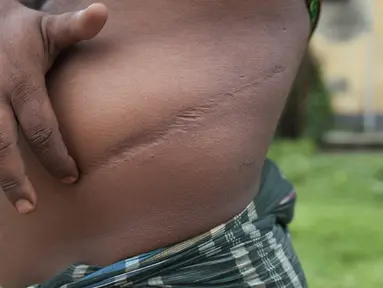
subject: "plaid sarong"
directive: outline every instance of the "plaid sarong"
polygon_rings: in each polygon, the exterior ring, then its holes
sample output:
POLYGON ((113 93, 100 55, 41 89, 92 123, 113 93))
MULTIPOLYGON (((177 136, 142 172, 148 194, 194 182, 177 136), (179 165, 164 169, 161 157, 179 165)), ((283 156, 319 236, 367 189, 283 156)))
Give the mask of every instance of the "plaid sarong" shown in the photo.
POLYGON ((229 288, 233 287, 280 288, 303 288, 308 287, 301 267, 292 247, 290 237, 287 230, 287 226, 293 218, 294 206, 296 195, 291 184, 284 178, 277 167, 270 160, 266 160, 261 180, 260 191, 255 200, 248 205, 244 211, 228 222, 194 238, 167 248, 154 251, 131 258, 104 268, 84 265, 72 265, 65 271, 46 283, 31 287, 40 288, 83 288, 120 287, 219 287, 229 288))

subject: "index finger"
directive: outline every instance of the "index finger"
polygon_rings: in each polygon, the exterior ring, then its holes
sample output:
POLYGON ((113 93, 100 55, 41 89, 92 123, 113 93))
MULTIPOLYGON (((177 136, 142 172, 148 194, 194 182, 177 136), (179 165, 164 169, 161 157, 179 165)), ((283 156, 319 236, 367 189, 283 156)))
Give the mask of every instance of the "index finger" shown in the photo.
POLYGON ((32 150, 46 169, 54 176, 60 179, 65 183, 74 183, 78 178, 78 171, 75 163, 73 159, 69 154, 59 130, 59 125, 47 94, 45 83, 45 79, 41 79, 38 84, 24 81, 14 90, 11 99, 12 105, 17 117, 19 124, 26 139, 32 150))
POLYGON ((29 213, 35 208, 36 196, 31 184, 25 175, 25 171, 20 152, 17 143, 17 131, 16 124, 12 110, 8 103, 1 101, 0 104, 0 191, 5 193, 8 199, 17 209, 21 213, 29 213))

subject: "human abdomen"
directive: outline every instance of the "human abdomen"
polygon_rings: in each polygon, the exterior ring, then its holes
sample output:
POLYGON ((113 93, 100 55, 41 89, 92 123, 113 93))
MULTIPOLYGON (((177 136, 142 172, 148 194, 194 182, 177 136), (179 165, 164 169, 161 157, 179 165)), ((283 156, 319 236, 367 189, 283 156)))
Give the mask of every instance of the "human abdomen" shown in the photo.
MULTIPOLYGON (((9 283, 24 283, 43 280, 74 262, 104 265, 128 256, 175 243, 205 231, 229 219, 242 210, 256 194, 258 178, 268 144, 299 62, 299 56, 305 45, 308 29, 300 27, 306 18, 288 28, 305 32, 286 36, 284 30, 270 20, 270 27, 259 26, 264 22, 256 17, 265 12, 281 16, 267 8, 271 1, 261 1, 256 5, 250 0, 234 8, 224 2, 182 1, 133 1, 110 2, 111 16, 108 26, 97 39, 80 45, 70 52, 53 70, 48 80, 49 91, 66 142, 82 173, 81 181, 71 186, 63 185, 49 175, 39 164, 22 140, 21 145, 30 178, 38 194, 38 207, 35 213, 27 216, 18 216, 0 195, 0 282, 10 276, 4 274, 5 269, 12 272, 9 283), (282 42, 286 43, 287 50, 282 51, 276 45, 282 42)), ((306 13, 301 0, 291 0, 299 13, 306 13)))

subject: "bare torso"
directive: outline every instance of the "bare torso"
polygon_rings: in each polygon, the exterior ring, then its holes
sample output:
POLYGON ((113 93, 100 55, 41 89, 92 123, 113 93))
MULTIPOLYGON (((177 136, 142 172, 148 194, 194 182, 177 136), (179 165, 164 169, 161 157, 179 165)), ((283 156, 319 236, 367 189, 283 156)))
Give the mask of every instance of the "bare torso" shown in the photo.
MULTIPOLYGON (((110 8, 110 19, 104 31, 94 40, 77 46, 53 70, 48 80, 50 94, 66 141, 82 172, 81 180, 73 186, 65 186, 51 177, 39 164, 21 139, 21 144, 29 176, 39 196, 38 209, 32 214, 25 217, 17 214, 1 194, 0 196, 0 283, 7 287, 16 287, 45 280, 72 263, 79 262, 97 265, 106 265, 120 259, 187 239, 228 220, 243 209, 257 193, 257 183, 267 148, 307 42, 309 27, 308 15, 303 0, 241 0, 210 1, 188 0, 134 0, 116 1, 108 0, 104 3, 110 8)), ((92 1, 52 1, 45 6, 46 11, 59 13, 84 7, 92 1)))

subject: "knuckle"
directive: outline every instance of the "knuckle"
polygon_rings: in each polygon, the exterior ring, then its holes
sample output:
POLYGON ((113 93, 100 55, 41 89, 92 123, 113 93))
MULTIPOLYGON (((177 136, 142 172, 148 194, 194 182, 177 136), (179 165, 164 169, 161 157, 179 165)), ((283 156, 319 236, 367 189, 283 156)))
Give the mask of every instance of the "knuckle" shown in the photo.
POLYGON ((15 89, 15 87, 20 85, 23 83, 25 83, 26 79, 27 78, 25 73, 22 73, 22 69, 21 68, 15 60, 12 64, 9 64, 9 65, 7 73, 8 86, 13 90, 15 89))
POLYGON ((11 100, 13 105, 19 107, 25 106, 26 104, 31 102, 31 101, 35 102, 39 100, 35 97, 32 96, 34 95, 43 89, 41 86, 39 86, 28 84, 27 79, 23 79, 18 81, 13 84, 11 93, 11 100))
POLYGON ((13 191, 21 186, 21 181, 18 179, 13 177, 9 177, 5 178, 3 177, 0 181, 0 185, 2 189, 6 194, 10 192, 11 191, 13 191))
POLYGON ((17 62, 13 62, 11 67, 12 69, 10 73, 8 78, 9 84, 14 85, 24 82, 25 78, 26 78, 24 73, 21 73, 21 70, 22 71, 17 62))
POLYGON ((12 147, 13 143, 12 142, 6 134, 0 132, 0 159, 6 155, 12 147))
POLYGON ((53 137, 56 131, 56 129, 51 127, 46 127, 48 128, 43 128, 37 129, 31 132, 29 138, 30 143, 35 147, 35 149, 41 150, 45 150, 50 148, 53 144, 53 137))
POLYGON ((0 58, 0 76, 2 80, 2 95, 0 100, 3 101, 6 99, 14 105, 24 104, 33 97, 33 96, 46 87, 42 85, 43 81, 38 73, 29 73, 25 71, 25 65, 20 64, 19 61, 4 60, 3 62, 0 58))
POLYGON ((6 93, 7 97, 11 100, 16 96, 20 94, 23 91, 25 91, 25 84, 27 79, 26 78, 23 73, 21 73, 18 67, 12 67, 10 71, 13 71, 7 73, 7 89, 6 93))

